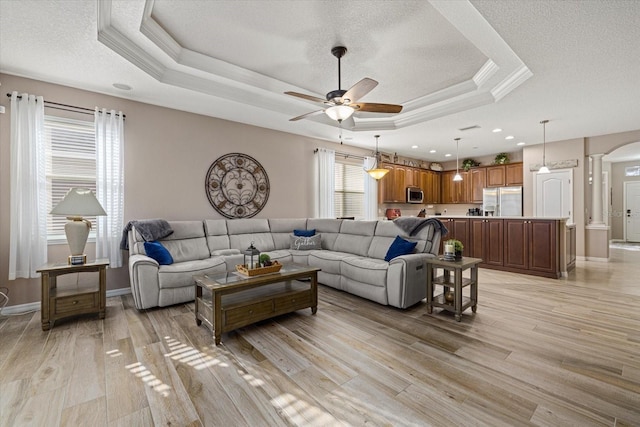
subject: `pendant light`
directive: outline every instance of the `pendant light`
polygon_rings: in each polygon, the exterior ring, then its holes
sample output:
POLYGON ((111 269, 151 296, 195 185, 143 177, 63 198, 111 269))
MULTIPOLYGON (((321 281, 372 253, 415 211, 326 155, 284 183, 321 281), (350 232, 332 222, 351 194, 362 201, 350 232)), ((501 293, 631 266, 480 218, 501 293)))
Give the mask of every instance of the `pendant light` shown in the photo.
POLYGON ((378 139, 381 135, 375 135, 376 142, 376 146, 375 161, 374 166, 368 170, 364 169, 370 176, 376 180, 379 180, 385 176, 389 171, 389 169, 382 168, 378 168, 378 160, 379 156, 378 147, 378 139))
POLYGON ((456 174, 452 180, 456 182, 464 180, 459 172, 459 167, 458 163, 459 159, 458 151, 459 145, 459 140, 462 138, 455 138, 456 144, 456 174))
POLYGON ((543 120, 539 122, 543 125, 543 164, 541 168, 538 171, 539 174, 546 174, 551 173, 549 169, 546 165, 546 123, 550 122, 548 121, 550 120, 543 120))

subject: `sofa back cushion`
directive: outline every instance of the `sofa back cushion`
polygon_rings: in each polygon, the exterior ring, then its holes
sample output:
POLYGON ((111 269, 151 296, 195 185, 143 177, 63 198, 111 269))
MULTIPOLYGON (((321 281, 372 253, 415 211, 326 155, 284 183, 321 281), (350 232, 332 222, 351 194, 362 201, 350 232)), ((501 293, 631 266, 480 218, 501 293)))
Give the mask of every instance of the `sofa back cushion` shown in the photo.
POLYGON ((301 219, 269 219, 269 226, 276 250, 286 249, 290 249, 290 237, 293 233, 293 229, 306 229, 307 218, 303 218, 301 219))
POLYGON ((367 256, 376 228, 377 221, 366 221, 344 220, 341 225, 340 232, 336 239, 334 247, 334 251, 344 252, 362 256, 367 256))
POLYGON ((409 236, 399 228, 391 221, 378 221, 374 235, 367 255, 371 258, 381 259, 385 259, 387 252, 397 236, 401 236, 403 239, 417 243, 415 250, 415 252, 424 252, 426 242, 420 239, 416 236, 409 236))
POLYGON ((230 247, 242 251, 246 250, 252 242, 257 249, 262 252, 271 251, 276 250, 269 226, 269 221, 266 219, 243 218, 239 219, 227 220, 227 228, 229 235, 230 247))
POLYGON ((223 219, 217 219, 215 220, 205 220, 204 225, 207 242, 211 255, 221 250, 230 249, 230 245, 227 227, 227 221, 223 219))
POLYGON ((179 262, 206 259, 210 257, 210 253, 208 248, 204 231, 204 226, 203 221, 168 221, 174 232, 167 237, 159 240, 162 244, 169 252, 175 262, 179 262))
POLYGON ((340 228, 343 220, 339 219, 311 218, 307 220, 307 229, 315 229, 317 234, 321 234, 322 249, 329 250, 334 250, 335 242, 340 232, 340 228))

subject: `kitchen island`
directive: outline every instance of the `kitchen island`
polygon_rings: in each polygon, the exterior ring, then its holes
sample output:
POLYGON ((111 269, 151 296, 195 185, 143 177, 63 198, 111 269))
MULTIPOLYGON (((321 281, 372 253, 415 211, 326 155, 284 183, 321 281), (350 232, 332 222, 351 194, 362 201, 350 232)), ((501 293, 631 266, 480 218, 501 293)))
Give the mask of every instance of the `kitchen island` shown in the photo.
POLYGON ((567 218, 506 217, 454 216, 434 216, 442 221, 449 231, 449 235, 443 236, 442 241, 453 238, 461 241, 464 246, 464 256, 482 259, 481 267, 545 277, 556 278, 567 275, 575 266, 575 225, 567 224, 567 218))

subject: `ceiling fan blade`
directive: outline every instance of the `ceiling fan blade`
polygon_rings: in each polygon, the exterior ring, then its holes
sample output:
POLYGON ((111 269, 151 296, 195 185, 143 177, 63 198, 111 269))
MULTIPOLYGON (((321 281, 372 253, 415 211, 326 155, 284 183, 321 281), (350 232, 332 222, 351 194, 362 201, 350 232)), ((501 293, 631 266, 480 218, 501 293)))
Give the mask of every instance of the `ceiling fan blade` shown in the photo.
POLYGON ((295 92, 288 91, 283 93, 285 93, 285 94, 296 97, 300 98, 314 102, 324 103, 328 102, 326 100, 318 97, 295 92))
POLYGON ((402 111, 403 106, 394 104, 370 103, 353 103, 349 105, 357 111, 365 112, 384 113, 398 113, 402 111))
POLYGON ((349 99, 352 103, 356 101, 367 94, 378 85, 378 82, 372 79, 368 78, 364 78, 351 87, 342 97, 344 99, 349 99))
POLYGON ((296 121, 316 115, 324 113, 324 110, 319 110, 311 112, 289 119, 291 120, 288 121, 296 121))

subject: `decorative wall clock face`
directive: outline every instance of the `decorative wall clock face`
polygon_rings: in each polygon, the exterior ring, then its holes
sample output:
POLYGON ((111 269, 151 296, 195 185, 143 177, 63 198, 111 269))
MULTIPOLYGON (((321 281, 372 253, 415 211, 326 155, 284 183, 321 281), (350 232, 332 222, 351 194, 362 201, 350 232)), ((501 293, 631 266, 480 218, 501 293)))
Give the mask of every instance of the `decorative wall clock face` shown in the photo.
POLYGON ((222 156, 215 160, 208 170, 205 182, 205 188, 208 199, 213 208, 226 218, 249 218, 254 216, 264 208, 268 199, 270 190, 269 180, 266 171, 258 161, 248 155, 237 153, 231 153, 222 156))

